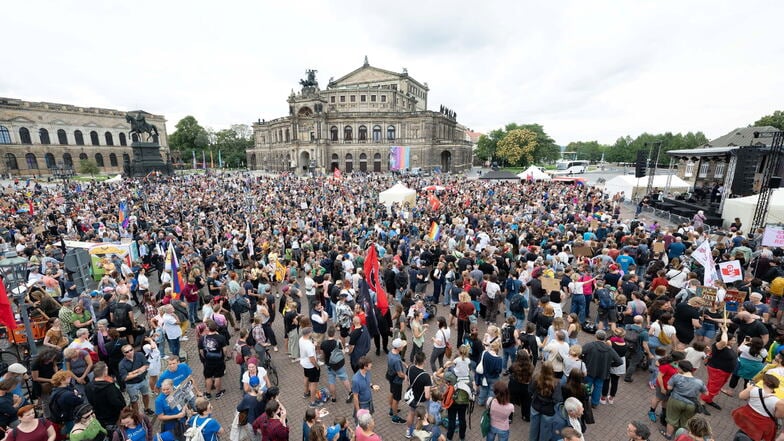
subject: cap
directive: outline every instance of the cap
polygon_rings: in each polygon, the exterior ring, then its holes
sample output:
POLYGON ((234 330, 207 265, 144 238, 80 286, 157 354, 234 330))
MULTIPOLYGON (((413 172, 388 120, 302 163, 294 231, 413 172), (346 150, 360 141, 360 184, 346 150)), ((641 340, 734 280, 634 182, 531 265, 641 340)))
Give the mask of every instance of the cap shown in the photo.
POLYGON ((60 303, 62 304, 69 303, 74 299, 71 297, 64 297, 60 299, 60 303))
POLYGON ((348 292, 346 292, 344 291, 339 294, 340 297, 347 297, 349 296, 348 292))
POLYGON ((18 363, 12 363, 8 368, 8 372, 10 372, 16 374, 23 374, 27 373, 27 370, 22 364, 18 363))
POLYGON ((326 435, 327 440, 332 440, 335 436, 339 434, 341 429, 341 426, 336 424, 327 428, 327 437, 326 435))
POLYGON ((619 269, 619 266, 615 264, 611 264, 609 268, 611 271, 615 271, 619 269))
POLYGON ((254 388, 258 386, 259 386, 260 382, 259 378, 256 376, 252 376, 254 377, 250 377, 249 382, 250 387, 254 388))
POLYGON ((399 338, 395 338, 392 343, 392 347, 395 349, 399 349, 405 347, 407 343, 406 341, 399 338))

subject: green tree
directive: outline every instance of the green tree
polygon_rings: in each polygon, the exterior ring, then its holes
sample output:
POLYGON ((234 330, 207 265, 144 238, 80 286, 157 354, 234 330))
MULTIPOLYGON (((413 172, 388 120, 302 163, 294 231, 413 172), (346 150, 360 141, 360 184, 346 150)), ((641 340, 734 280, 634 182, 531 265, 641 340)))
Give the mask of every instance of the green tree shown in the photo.
POLYGON ((228 129, 221 130, 215 133, 215 142, 210 148, 215 151, 215 155, 219 151, 224 164, 230 167, 236 167, 245 162, 246 158, 246 150, 253 147, 254 143, 252 134, 252 130, 248 125, 242 124, 234 124, 228 129))
POLYGON ((773 113, 774 114, 764 116, 753 124, 755 126, 771 126, 775 127, 780 130, 784 130, 784 111, 778 110, 773 113))
POLYGON ((178 152, 182 161, 188 164, 194 150, 198 159, 201 160, 201 152, 206 149, 209 143, 209 135, 206 129, 199 124, 195 117, 189 115, 180 120, 175 126, 176 130, 169 137, 169 145, 171 150, 178 152))
POLYGON ((88 174, 93 176, 99 173, 100 171, 97 165, 93 160, 87 159, 81 159, 79 165, 79 170, 78 170, 80 174, 88 174))
POLYGON ((524 166, 534 162, 534 155, 538 146, 536 133, 527 129, 517 128, 508 132, 498 143, 498 147, 496 153, 497 157, 505 160, 507 164, 514 166, 524 166))
POLYGON ((601 160, 602 156, 610 147, 602 144, 597 141, 578 141, 569 143, 566 147, 566 150, 570 152, 577 152, 577 159, 583 159, 596 162, 601 160))
POLYGON ((498 158, 505 159, 498 154, 499 142, 512 131, 520 129, 524 129, 534 134, 536 143, 530 159, 525 159, 526 162, 519 164, 510 162, 510 165, 526 165, 530 163, 537 162, 554 161, 560 157, 560 149, 555 143, 553 139, 548 136, 541 125, 537 124, 525 124, 509 123, 502 129, 497 129, 490 132, 486 135, 482 135, 479 139, 476 154, 479 158, 486 161, 498 158))
POLYGON ((498 129, 492 131, 485 135, 480 136, 479 140, 478 140, 476 153, 477 157, 485 161, 491 161, 495 155, 498 142, 503 138, 506 133, 503 129, 498 129))
POLYGON ((654 134, 644 133, 634 138, 628 135, 620 138, 611 146, 608 146, 605 151, 605 160, 609 162, 635 162, 638 151, 643 150, 655 157, 650 160, 656 160, 655 152, 652 148, 653 143, 661 142, 661 149, 659 155, 659 165, 665 165, 669 163, 669 156, 665 153, 670 150, 695 148, 707 143, 708 140, 702 132, 689 132, 685 134, 667 132, 663 134, 654 134))
POLYGON ((536 135, 536 144, 534 152, 532 154, 532 159, 527 163, 522 165, 528 165, 535 162, 541 163, 544 162, 551 162, 560 158, 560 148, 553 139, 549 137, 540 124, 525 124, 515 127, 518 128, 528 130, 532 132, 536 135))

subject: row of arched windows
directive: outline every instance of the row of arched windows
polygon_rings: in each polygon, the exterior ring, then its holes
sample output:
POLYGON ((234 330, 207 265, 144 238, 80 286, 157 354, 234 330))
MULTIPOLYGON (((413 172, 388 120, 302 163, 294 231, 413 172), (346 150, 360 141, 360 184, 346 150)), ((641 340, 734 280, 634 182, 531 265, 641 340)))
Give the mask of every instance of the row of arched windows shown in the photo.
MULTIPOLYGON (((111 132, 107 131, 103 134, 103 144, 101 144, 101 138, 97 131, 89 131, 89 137, 91 145, 96 146, 104 145, 109 146, 114 146, 114 136, 111 132)), ((33 144, 31 133, 26 127, 19 128, 19 143, 28 145, 33 144)), ((50 145, 51 141, 49 131, 44 128, 38 129, 38 140, 41 145, 50 145)), ((9 130, 4 126, 0 126, 0 144, 12 144, 9 130)), ((69 145, 68 135, 64 129, 58 129, 56 133, 58 145, 69 145)), ((85 145, 85 141, 84 134, 79 130, 73 131, 73 141, 75 145, 85 145)), ((127 146, 127 141, 126 134, 122 132, 118 135, 119 146, 127 146)), ((137 135, 133 133, 132 138, 133 142, 139 141, 137 135)))
MULTIPOLYGON (((368 140, 368 130, 366 126, 360 125, 357 131, 357 141, 363 142, 368 140)), ((382 138, 382 128, 378 125, 374 125, 372 131, 372 142, 381 142, 382 138)), ((343 141, 353 141, 353 127, 347 124, 343 129, 343 141)), ((391 141, 396 140, 396 131, 395 126, 391 125, 387 127, 386 140, 391 141)), ((330 131, 330 140, 334 142, 339 140, 339 130, 337 126, 331 126, 330 131)))
MULTIPOLYGON (((39 170, 38 160, 35 154, 28 152, 25 156, 25 161, 28 170, 39 170)), ((16 156, 12 153, 6 153, 5 158, 5 163, 8 170, 20 170, 16 156)), ((51 153, 47 153, 44 157, 47 170, 56 167, 55 156, 51 153)), ((74 167, 73 159, 70 153, 64 153, 62 157, 62 163, 67 167, 74 167)), ((100 153, 95 153, 94 159, 98 167, 105 167, 104 156, 100 153)), ((119 167, 118 157, 114 152, 109 155, 109 161, 110 167, 119 167)), ((79 161, 88 159, 87 153, 80 153, 79 157, 79 161)), ((123 154, 123 160, 127 159, 130 160, 129 154, 123 154)))

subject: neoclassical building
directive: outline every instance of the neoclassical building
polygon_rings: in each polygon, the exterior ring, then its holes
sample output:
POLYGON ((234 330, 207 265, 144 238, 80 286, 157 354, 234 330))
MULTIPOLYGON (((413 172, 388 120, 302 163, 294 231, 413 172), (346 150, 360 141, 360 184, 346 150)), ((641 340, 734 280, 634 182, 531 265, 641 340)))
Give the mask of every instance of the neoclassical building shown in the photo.
POLYGON ((471 143, 466 137, 466 129, 456 121, 456 113, 442 106, 439 111, 428 111, 428 85, 411 78, 405 69, 398 73, 370 66, 366 58, 363 66, 336 80, 330 79, 325 91, 319 88, 314 71, 307 71, 308 78, 300 81, 302 87, 299 93, 292 92, 288 99, 288 116, 269 121, 261 120, 253 124, 255 147, 247 151, 248 168, 278 171, 289 171, 302 174, 312 171, 326 173, 338 168, 346 174, 354 171, 377 172, 418 168, 446 172, 457 172, 470 168, 472 156, 471 143))
POLYGON ((168 162, 170 158, 164 117, 141 111, 126 112, 117 110, 41 102, 30 102, 17 99, 0 97, 0 154, 4 160, 0 169, 4 173, 23 176, 47 175, 54 166, 71 166, 78 171, 79 160, 92 159, 103 173, 122 173, 124 160, 132 157, 131 143, 137 140, 135 134, 129 139, 130 124, 126 120, 126 113, 142 113, 148 122, 158 127, 162 157, 168 162))

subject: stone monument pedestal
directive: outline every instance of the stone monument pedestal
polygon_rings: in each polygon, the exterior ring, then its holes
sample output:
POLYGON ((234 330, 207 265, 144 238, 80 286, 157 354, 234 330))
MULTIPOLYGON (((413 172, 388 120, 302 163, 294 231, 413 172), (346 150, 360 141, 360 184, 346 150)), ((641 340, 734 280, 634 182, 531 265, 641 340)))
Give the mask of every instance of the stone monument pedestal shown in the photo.
POLYGON ((134 142, 131 144, 132 152, 132 156, 130 162, 123 163, 124 173, 130 177, 143 177, 154 171, 169 175, 173 175, 173 166, 164 161, 160 151, 160 146, 158 143, 142 142, 134 142))

